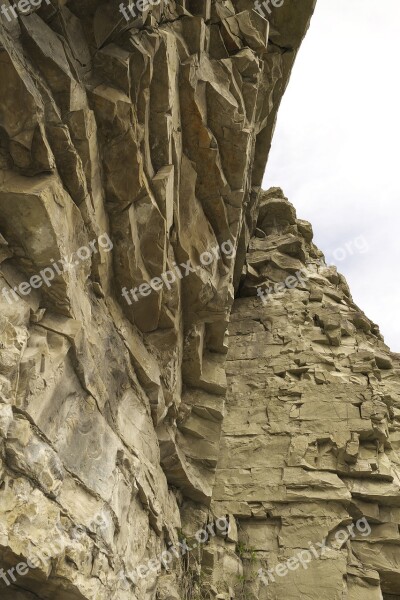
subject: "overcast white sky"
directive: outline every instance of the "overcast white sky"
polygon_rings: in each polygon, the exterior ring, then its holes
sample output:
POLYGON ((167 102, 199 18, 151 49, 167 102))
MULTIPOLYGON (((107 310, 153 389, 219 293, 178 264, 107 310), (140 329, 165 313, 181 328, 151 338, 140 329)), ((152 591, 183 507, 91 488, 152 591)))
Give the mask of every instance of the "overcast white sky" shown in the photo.
POLYGON ((309 220, 314 228, 314 241, 325 254, 328 262, 337 266, 347 279, 354 299, 370 319, 378 323, 387 343, 393 351, 400 352, 400 321, 398 300, 400 296, 400 68, 400 0, 318 0, 311 26, 297 58, 290 83, 281 105, 271 154, 264 181, 264 189, 274 185, 282 187, 287 197, 296 207, 298 217, 309 220))

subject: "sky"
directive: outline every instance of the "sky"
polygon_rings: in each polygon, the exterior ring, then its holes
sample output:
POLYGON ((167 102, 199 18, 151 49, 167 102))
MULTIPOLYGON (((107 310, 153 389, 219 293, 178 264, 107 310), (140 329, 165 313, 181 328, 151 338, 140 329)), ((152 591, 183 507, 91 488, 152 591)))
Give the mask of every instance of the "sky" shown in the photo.
POLYGON ((400 352, 400 318, 398 302, 400 295, 400 136, 400 0, 317 0, 317 7, 309 30, 297 57, 289 85, 282 101, 263 187, 280 186, 296 208, 298 218, 309 220, 314 228, 314 241, 323 252, 329 264, 335 264, 348 281, 354 300, 370 319, 378 324, 386 342, 394 352, 400 352))

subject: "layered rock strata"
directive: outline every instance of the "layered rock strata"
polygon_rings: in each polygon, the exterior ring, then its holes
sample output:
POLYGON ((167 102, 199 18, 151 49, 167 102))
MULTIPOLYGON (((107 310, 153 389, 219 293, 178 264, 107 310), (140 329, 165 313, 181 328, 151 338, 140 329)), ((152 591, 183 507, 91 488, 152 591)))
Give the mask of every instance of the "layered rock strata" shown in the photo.
POLYGON ((229 334, 227 362, 228 392, 212 506, 214 511, 234 515, 235 526, 228 541, 214 546, 211 552, 213 581, 226 581, 225 594, 234 589, 237 598, 293 600, 303 599, 394 600, 400 597, 400 454, 400 356, 389 352, 377 328, 353 302, 346 282, 333 266, 326 265, 322 254, 312 242, 313 233, 310 224, 296 218, 295 210, 279 190, 273 189, 261 196, 257 227, 249 245, 244 276, 232 310, 229 334), (311 549, 318 551, 324 541, 323 553, 312 553, 311 549))
POLYGON ((376 329, 352 303, 345 283, 335 272, 320 265, 300 286, 264 302, 254 295, 259 285, 285 277, 322 258, 313 245, 310 225, 296 220, 292 206, 276 191, 259 194, 278 107, 314 7, 314 0, 287 0, 263 19, 249 0, 171 0, 145 7, 127 22, 117 1, 45 0, 39 8, 15 8, 4 0, 0 31, 0 565, 0 594, 6 600, 151 600, 310 597, 314 594, 357 600, 366 589, 373 600, 382 592, 394 600, 397 590, 396 376, 399 361, 388 353, 376 329), (317 560, 304 575, 297 571, 274 586, 264 586, 253 570, 268 568, 310 542, 365 514, 375 534, 329 551, 325 589, 317 560), (138 578, 135 573, 185 537, 192 547, 195 532, 228 514, 229 536, 217 535, 188 554, 138 578), (175 280, 151 290, 148 282, 175 271, 175 280), (25 573, 15 566, 38 554, 43 558, 25 573))
POLYGON ((169 574, 164 570, 136 580, 132 572, 178 542, 178 534, 185 522, 207 521, 214 482, 226 388, 226 331, 231 307, 244 260, 277 111, 295 57, 313 10, 314 0, 288 1, 264 20, 250 0, 183 0, 142 4, 135 17, 126 21, 118 0, 53 0, 11 3, 1 0, 0 55, 0 412, 1 455, 0 508, 0 567, 8 570, 44 548, 49 558, 22 575, 0 578, 2 598, 113 599, 121 600, 182 597, 179 579, 183 561, 176 560, 169 574), (189 261, 189 274, 136 300, 121 295, 189 261), (220 248, 227 241, 236 252, 236 259, 221 253, 207 265, 199 259, 206 252, 220 248))

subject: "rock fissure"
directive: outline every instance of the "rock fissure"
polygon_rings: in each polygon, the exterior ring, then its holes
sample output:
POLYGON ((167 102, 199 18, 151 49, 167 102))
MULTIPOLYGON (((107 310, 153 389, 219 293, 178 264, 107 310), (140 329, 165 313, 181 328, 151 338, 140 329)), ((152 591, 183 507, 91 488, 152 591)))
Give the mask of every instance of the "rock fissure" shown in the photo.
POLYGON ((10 21, 0 17, 0 586, 1 598, 64 600, 271 600, 307 598, 379 600, 396 596, 400 588, 399 357, 387 349, 376 326, 354 305, 346 281, 313 244, 312 225, 299 219, 280 189, 260 190, 279 105, 316 1, 287 0, 264 20, 255 10, 252 0, 176 0, 149 6, 129 25, 121 21, 118 0, 50 0, 10 21), (102 249, 72 269, 57 272, 49 285, 25 287, 39 271, 70 256, 107 232, 113 251, 102 249), (196 533, 223 515, 229 517, 230 531, 213 536, 183 557, 174 554, 167 568, 152 568, 149 563, 180 543, 195 548, 196 533), (122 290, 137 289, 179 265, 190 266, 182 277, 126 303, 122 290), (1 575, 42 549, 49 555, 18 578, 18 592, 1 575), (280 576, 284 564, 326 540, 325 554, 280 576), (236 250, 232 261, 221 254, 205 268, 200 257, 227 242, 236 250), (335 534, 351 523, 357 534, 344 542, 335 534), (265 585, 260 570, 277 574, 265 585), (55 550, 55 531, 63 550, 55 550), (356 528, 366 518, 365 532, 356 528))

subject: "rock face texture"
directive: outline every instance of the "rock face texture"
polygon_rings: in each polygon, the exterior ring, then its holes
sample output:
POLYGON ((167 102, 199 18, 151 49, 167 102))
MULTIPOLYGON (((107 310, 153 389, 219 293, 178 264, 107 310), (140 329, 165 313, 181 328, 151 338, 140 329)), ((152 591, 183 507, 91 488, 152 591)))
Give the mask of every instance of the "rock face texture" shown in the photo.
POLYGON ((14 5, 2 0, 0 37, 0 598, 7 600, 151 600, 301 598, 396 598, 400 591, 398 453, 398 358, 390 354, 374 325, 353 305, 346 283, 313 246, 311 225, 296 219, 295 211, 279 190, 260 191, 279 104, 316 1, 288 0, 259 14, 250 0, 186 0, 120 5, 119 1, 25 0, 14 5), (291 556, 366 516, 372 533, 358 530, 338 546, 328 538, 328 551, 308 565, 265 584, 265 572, 291 556), (263 298, 255 294, 269 282, 280 284, 292 275, 290 286, 263 298))
POLYGON ((400 597, 400 494, 399 459, 400 357, 391 353, 383 342, 378 329, 354 304, 345 280, 334 267, 325 265, 322 253, 313 245, 311 224, 297 219, 294 208, 277 188, 261 195, 256 233, 250 242, 243 279, 231 313, 227 360, 228 392, 212 506, 215 513, 235 515, 237 533, 213 556, 217 565, 215 572, 235 589, 244 592, 238 598, 357 600, 394 599, 400 597), (311 546, 317 551, 324 540, 326 548, 317 556, 309 557, 311 546), (299 564, 287 562, 294 557, 305 559, 299 564), (257 297, 257 288, 271 291, 257 297))

